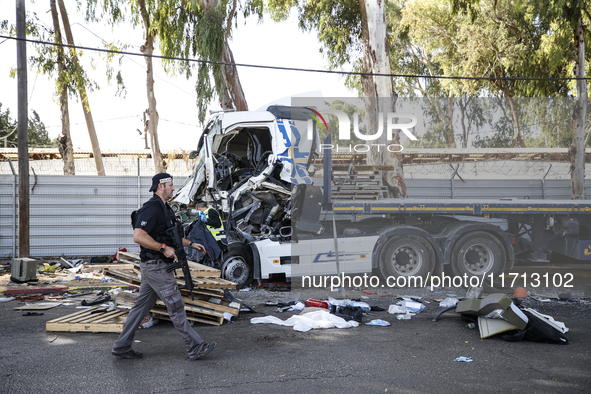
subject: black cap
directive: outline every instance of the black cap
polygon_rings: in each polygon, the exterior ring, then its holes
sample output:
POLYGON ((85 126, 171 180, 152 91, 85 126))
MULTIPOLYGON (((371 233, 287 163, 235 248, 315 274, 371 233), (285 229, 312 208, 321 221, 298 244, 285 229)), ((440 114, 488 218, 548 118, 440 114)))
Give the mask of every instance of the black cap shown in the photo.
POLYGON ((174 179, 173 178, 170 174, 166 173, 159 173, 152 177, 152 185, 149 191, 152 192, 157 189, 157 188, 160 183, 165 183, 170 182, 174 179))

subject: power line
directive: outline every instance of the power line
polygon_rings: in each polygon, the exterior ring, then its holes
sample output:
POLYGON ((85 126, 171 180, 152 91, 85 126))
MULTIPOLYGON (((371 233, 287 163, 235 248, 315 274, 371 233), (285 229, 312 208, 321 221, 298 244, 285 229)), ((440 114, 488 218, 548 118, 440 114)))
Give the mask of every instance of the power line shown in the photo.
MULTIPOLYGON (((139 116, 140 115, 130 115, 132 116, 127 116, 115 118, 98 120, 94 120, 94 123, 97 123, 106 122, 124 119, 127 119, 136 117, 140 120, 141 120, 139 116)), ((73 126, 86 124, 87 123, 77 122, 79 123, 75 123, 71 124, 73 126)), ((62 127, 62 125, 58 125, 54 126, 46 126, 46 128, 51 128, 62 127)))
POLYGON ((499 77, 470 77, 421 75, 405 74, 369 73, 345 71, 325 70, 275 66, 224 62, 159 55, 153 55, 123 51, 88 47, 76 45, 59 44, 57 43, 38 40, 24 39, 2 35, 0 37, 3 38, 45 45, 60 46, 69 48, 133 56, 150 57, 158 59, 183 61, 216 65, 269 69, 285 71, 310 72, 330 74, 368 76, 377 76, 397 78, 412 78, 435 79, 464 80, 512 81, 559 81, 582 80, 591 80, 591 78, 564 77, 562 78, 521 78, 499 77))
POLYGON ((164 121, 171 123, 174 123, 184 125, 195 127, 199 127, 199 125, 186 123, 175 121, 170 120, 161 118, 159 118, 159 120, 164 121))
MULTIPOLYGON (((153 73, 155 78, 156 78, 172 86, 190 96, 196 98, 197 96, 193 94, 188 92, 183 89, 172 83, 168 80, 161 77, 155 73, 153 73)), ((79 23, 74 23, 72 26, 77 25, 81 27, 99 39, 104 43, 102 44, 106 44, 109 42, 89 29, 85 26, 79 23)), ((146 69, 146 66, 141 64, 137 62, 132 58, 128 57, 130 61, 145 69, 146 69)), ((131 44, 123 44, 132 47, 139 47, 139 46, 131 44)))

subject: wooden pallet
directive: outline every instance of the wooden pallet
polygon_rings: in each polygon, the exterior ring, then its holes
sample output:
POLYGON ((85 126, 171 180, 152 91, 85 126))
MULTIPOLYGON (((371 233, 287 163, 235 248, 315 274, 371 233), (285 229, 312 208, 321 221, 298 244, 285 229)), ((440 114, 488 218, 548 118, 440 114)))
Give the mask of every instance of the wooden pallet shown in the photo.
MULTIPOLYGON (((196 278, 192 277, 195 288, 206 289, 212 289, 216 288, 221 289, 236 289, 237 285, 233 282, 220 278, 209 277, 207 278, 196 278)), ((177 280, 177 284, 183 285, 185 284, 184 280, 177 280)))
MULTIPOLYGON (((224 318, 222 313, 191 306, 185 306, 186 313, 188 321, 198 322, 218 326, 222 325, 224 318)), ((170 320, 170 318, 167 310, 163 303, 159 301, 156 305, 156 307, 152 308, 150 312, 158 317, 170 320)))
MULTIPOLYGON (((188 260, 189 268, 191 272, 192 277, 220 277, 221 271, 217 269, 198 263, 188 260)), ((124 252, 118 252, 117 256, 119 260, 123 262, 132 264, 139 267, 140 256, 136 253, 124 252)), ((176 271, 182 271, 181 269, 176 271)))
MULTIPOLYGON (((225 290, 216 288, 208 289, 202 289, 196 288, 192 291, 194 295, 201 295, 213 297, 220 297, 220 298, 224 296, 224 291, 225 290)), ((190 296, 190 292, 187 290, 182 289, 180 293, 184 296, 190 296)))
POLYGON ((138 276, 135 272, 129 271, 124 271, 105 268, 103 271, 103 275, 112 278, 116 279, 127 284, 132 284, 140 287, 141 283, 138 276))
POLYGON ((90 332, 94 333, 105 332, 111 332, 120 333, 122 330, 129 311, 117 309, 110 309, 103 313, 91 313, 101 307, 93 307, 75 313, 51 320, 46 323, 46 331, 51 332, 90 332))
POLYGON ((218 312, 225 313, 223 312, 229 313, 235 316, 239 315, 240 304, 222 300, 221 298, 215 297, 211 297, 203 295, 195 295, 194 300, 189 297, 184 297, 182 298, 186 306, 187 305, 201 307, 213 310, 218 312))

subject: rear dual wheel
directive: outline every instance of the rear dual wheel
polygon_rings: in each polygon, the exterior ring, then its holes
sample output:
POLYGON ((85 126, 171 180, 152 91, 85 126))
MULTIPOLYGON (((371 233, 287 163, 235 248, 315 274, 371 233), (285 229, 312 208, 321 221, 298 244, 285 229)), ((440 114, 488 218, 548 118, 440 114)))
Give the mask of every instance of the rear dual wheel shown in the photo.
POLYGON ((385 279, 389 277, 410 276, 419 276, 425 278, 430 273, 432 273, 435 265, 435 253, 433 248, 429 241, 423 236, 412 234, 403 234, 394 236, 389 239, 381 250, 378 265, 379 274, 385 279))
POLYGON ((451 265, 452 271, 455 276, 462 276, 466 274, 469 276, 480 276, 487 275, 492 273, 495 278, 504 272, 507 261, 505 248, 501 241, 491 233, 484 231, 475 231, 462 235, 454 245, 451 254, 451 265))

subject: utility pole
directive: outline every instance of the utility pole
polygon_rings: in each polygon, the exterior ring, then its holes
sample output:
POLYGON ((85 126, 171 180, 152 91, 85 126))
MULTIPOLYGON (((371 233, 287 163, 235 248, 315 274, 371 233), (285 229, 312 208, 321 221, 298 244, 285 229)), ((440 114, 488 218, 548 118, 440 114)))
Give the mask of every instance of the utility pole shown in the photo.
POLYGON ((26 46, 26 23, 25 0, 16 0, 17 50, 18 116, 18 161, 19 183, 18 222, 18 257, 30 257, 29 230, 29 171, 28 148, 28 132, 27 71, 26 46))

